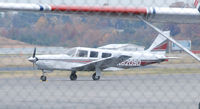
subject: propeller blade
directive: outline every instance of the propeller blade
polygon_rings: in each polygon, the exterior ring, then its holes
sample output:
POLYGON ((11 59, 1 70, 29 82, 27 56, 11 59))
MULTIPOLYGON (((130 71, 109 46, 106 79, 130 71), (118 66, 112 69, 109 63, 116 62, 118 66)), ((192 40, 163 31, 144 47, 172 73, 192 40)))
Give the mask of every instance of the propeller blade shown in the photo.
POLYGON ((36 48, 34 48, 33 57, 34 58, 35 58, 36 52, 36 48))

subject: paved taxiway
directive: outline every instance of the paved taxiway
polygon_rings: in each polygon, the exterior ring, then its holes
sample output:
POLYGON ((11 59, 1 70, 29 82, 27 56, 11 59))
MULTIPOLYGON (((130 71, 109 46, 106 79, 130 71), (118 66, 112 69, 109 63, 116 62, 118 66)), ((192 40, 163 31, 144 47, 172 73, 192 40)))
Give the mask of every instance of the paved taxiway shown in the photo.
POLYGON ((109 76, 103 76, 100 81, 92 81, 90 77, 79 77, 77 81, 70 81, 68 77, 49 77, 47 82, 41 82, 38 77, 3 78, 0 79, 0 109, 28 109, 26 108, 35 109, 39 108, 58 109, 62 108, 65 109, 106 109, 197 109, 200 101, 200 74, 144 74, 140 75, 138 74, 136 75, 129 75, 119 76, 115 75, 109 76))

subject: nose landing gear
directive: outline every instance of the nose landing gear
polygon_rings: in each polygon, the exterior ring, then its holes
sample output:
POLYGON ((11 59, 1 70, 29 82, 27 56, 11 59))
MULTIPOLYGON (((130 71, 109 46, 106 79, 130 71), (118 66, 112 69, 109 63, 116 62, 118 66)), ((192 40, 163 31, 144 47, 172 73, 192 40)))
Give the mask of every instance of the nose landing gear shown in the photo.
POLYGON ((70 80, 77 80, 77 78, 76 71, 72 71, 70 76, 70 80))
POLYGON ((46 71, 42 70, 43 73, 41 77, 40 78, 41 81, 45 82, 47 79, 46 75, 45 77, 45 72, 46 71))

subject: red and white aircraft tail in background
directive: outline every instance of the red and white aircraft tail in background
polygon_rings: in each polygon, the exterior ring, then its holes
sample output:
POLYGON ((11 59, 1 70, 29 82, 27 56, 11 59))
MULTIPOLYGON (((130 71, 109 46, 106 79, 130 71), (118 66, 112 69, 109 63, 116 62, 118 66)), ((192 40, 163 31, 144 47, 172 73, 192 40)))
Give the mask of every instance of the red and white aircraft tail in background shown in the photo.
POLYGON ((161 30, 150 23, 151 22, 159 22, 186 23, 200 23, 200 9, 199 0, 195 0, 194 3, 194 7, 196 8, 181 8, 161 7, 130 7, 110 6, 85 6, 57 5, 40 4, 20 3, 0 3, 0 11, 18 11, 37 12, 63 14, 71 14, 86 15, 95 16, 124 17, 137 20, 141 20, 151 27, 166 38, 174 43, 179 47, 181 48, 197 60, 200 61, 200 58, 184 47, 178 43, 172 38, 168 36, 165 35, 161 30))

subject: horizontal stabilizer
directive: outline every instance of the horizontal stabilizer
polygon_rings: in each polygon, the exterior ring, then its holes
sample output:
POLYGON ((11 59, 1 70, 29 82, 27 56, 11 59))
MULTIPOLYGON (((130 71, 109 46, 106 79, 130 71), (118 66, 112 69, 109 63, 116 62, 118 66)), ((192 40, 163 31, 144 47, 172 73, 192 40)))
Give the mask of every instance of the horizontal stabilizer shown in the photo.
POLYGON ((166 59, 180 59, 182 57, 166 57, 166 59))

